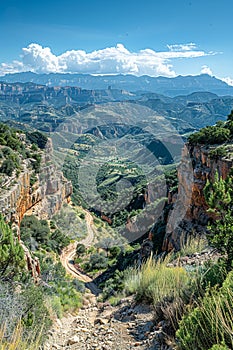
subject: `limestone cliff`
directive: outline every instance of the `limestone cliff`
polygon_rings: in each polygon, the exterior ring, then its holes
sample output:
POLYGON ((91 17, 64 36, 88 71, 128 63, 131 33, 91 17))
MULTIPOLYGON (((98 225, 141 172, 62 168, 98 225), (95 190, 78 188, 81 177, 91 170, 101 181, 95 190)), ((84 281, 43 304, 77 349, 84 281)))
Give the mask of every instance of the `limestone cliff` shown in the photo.
POLYGON ((178 195, 174 207, 170 215, 167 226, 167 231, 164 242, 163 247, 164 250, 170 250, 173 248, 179 248, 179 242, 182 234, 188 234, 194 231, 200 233, 204 232, 210 216, 207 212, 208 207, 205 200, 203 190, 205 186, 207 179, 214 180, 214 176, 217 171, 220 176, 225 179, 233 165, 233 160, 226 157, 222 157, 210 158, 210 151, 215 147, 196 145, 198 146, 192 146, 188 144, 184 147, 183 151, 181 163, 178 169, 178 176, 179 182, 178 195))
POLYGON ((20 176, 11 183, 0 190, 0 210, 5 216, 7 221, 11 221, 17 224, 19 224, 25 213, 34 213, 43 218, 49 218, 59 210, 64 202, 69 200, 72 190, 72 186, 70 182, 65 179, 61 171, 58 170, 52 161, 52 145, 51 140, 48 140, 46 147, 42 155, 41 167, 37 182, 32 187, 30 184, 30 179, 32 175, 32 171, 27 166, 27 159, 23 165, 23 169, 19 175, 20 176))
POLYGON ((204 217, 209 218, 206 212, 207 206, 203 192, 207 179, 214 181, 214 177, 217 170, 218 175, 224 179, 226 178, 233 165, 233 159, 229 159, 224 157, 214 158, 214 159, 210 157, 210 152, 213 147, 195 146, 186 145, 183 152, 182 163, 178 171, 179 185, 179 192, 182 188, 183 192, 182 196, 184 200, 189 202, 187 208, 185 218, 192 220, 198 220, 202 224, 207 223, 204 217), (193 168, 189 169, 193 172, 185 171, 184 167, 187 161, 191 162, 193 168))

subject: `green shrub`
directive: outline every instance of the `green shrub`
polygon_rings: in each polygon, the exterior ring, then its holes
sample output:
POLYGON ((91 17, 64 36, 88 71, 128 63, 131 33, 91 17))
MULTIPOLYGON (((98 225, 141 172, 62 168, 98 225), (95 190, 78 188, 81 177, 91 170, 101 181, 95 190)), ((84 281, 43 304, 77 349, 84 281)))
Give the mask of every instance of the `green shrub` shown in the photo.
POLYGON ((33 143, 31 147, 31 150, 35 152, 36 151, 38 151, 38 146, 37 145, 33 143))
POLYGON ((83 213, 79 213, 79 217, 83 220, 85 219, 85 214, 83 213))
POLYGON ((10 159, 5 159, 7 160, 4 160, 0 168, 0 172, 6 174, 8 176, 12 176, 14 170, 16 169, 15 166, 14 162, 10 159))
POLYGON ((52 229, 56 229, 56 225, 54 221, 51 220, 50 223, 50 228, 52 229))
POLYGON ((35 172, 35 173, 39 173, 40 168, 41 164, 42 157, 41 154, 35 153, 30 156, 33 158, 32 166, 35 172))
POLYGON ((85 291, 85 284, 79 280, 77 279, 73 279, 72 282, 72 284, 76 290, 77 291, 81 293, 84 293, 85 291))
POLYGON ((114 247, 110 247, 109 250, 110 256, 111 258, 115 258, 120 254, 122 250, 121 247, 117 246, 112 246, 114 247))
POLYGON ((79 243, 78 245, 77 243, 76 249, 76 253, 78 256, 82 255, 86 252, 86 248, 84 244, 79 243))
POLYGON ((217 344, 216 344, 211 347, 212 348, 208 350, 230 350, 230 348, 225 345, 217 344))
POLYGON ((30 177, 30 185, 31 187, 36 183, 38 179, 35 173, 32 173, 30 177))
POLYGON ((179 349, 186 350, 190 349, 201 350, 208 350, 212 345, 225 343, 229 348, 233 348, 233 271, 228 274, 228 275, 222 286, 219 290, 215 288, 209 291, 204 298, 200 300, 199 305, 192 311, 183 317, 179 329, 176 334, 179 342, 179 349))
POLYGON ((90 258, 89 265, 90 263, 90 270, 94 270, 97 269, 97 270, 101 269, 105 269, 108 265, 108 260, 104 255, 104 254, 95 253, 91 255, 90 258))
POLYGON ((49 247, 54 251, 59 254, 61 253, 63 248, 69 245, 70 241, 69 237, 68 237, 62 232, 58 229, 57 229, 53 232, 52 232, 48 243, 47 246, 48 247, 49 247))
POLYGON ((37 131, 35 132, 30 132, 32 133, 28 132, 27 134, 27 137, 31 142, 32 143, 38 146, 39 148, 44 149, 48 140, 48 138, 43 134, 37 131))
POLYGON ((229 140, 230 136, 230 130, 222 126, 218 125, 213 125, 215 126, 208 126, 193 134, 189 136, 188 141, 191 144, 206 144, 210 145, 215 144, 220 144, 229 140))
POLYGON ((44 244, 48 243, 50 230, 49 229, 48 224, 46 220, 39 220, 33 215, 29 216, 24 216, 23 220, 22 220, 20 228, 21 230, 21 237, 25 244, 27 244, 30 248, 31 249, 35 250, 39 244, 44 244))
POLYGON ((25 267, 24 252, 17 239, 13 235, 12 231, 9 226, 5 222, 1 214, 0 215, 0 276, 1 280, 13 280, 17 276, 23 273, 25 267))
POLYGON ((219 146, 221 147, 218 147, 212 150, 210 150, 209 155, 210 158, 213 159, 217 159, 223 157, 227 155, 227 151, 224 146, 219 146))
POLYGON ((208 211, 215 214, 216 219, 212 221, 208 228, 209 230, 208 238, 212 246, 218 249, 226 255, 227 265, 229 270, 231 269, 231 265, 233 261, 233 242, 232 238, 233 230, 232 204, 233 196, 233 178, 231 174, 224 180, 220 177, 216 171, 214 182, 210 182, 208 179, 204 189, 204 193, 205 199, 209 207, 208 211))
POLYGON ((112 297, 113 296, 115 296, 120 293, 123 292, 124 286, 124 271, 122 271, 116 270, 112 278, 109 278, 105 284, 104 282, 101 286, 101 288, 103 288, 102 298, 104 301, 112 297))
POLYGON ((57 318, 61 318, 63 315, 63 310, 61 302, 60 297, 56 295, 53 295, 49 298, 48 305, 52 310, 53 314, 54 312, 57 318))
POLYGON ((134 268, 128 270, 125 281, 125 288, 126 292, 136 295, 136 299, 151 302, 155 305, 159 302, 166 298, 173 298, 180 295, 185 287, 187 287, 189 282, 191 278, 187 272, 181 267, 167 267, 168 262, 170 257, 167 257, 164 261, 160 260, 156 261, 151 258, 146 262, 142 265, 140 269, 134 268))

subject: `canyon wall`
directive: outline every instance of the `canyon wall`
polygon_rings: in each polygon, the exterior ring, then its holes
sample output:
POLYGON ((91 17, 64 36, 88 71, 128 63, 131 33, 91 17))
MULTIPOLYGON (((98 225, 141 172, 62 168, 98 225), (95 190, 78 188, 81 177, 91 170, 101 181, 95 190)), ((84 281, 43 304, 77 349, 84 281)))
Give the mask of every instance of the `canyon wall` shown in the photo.
POLYGON ((163 246, 163 250, 179 249, 180 239, 182 235, 186 235, 193 232, 201 233, 205 232, 210 216, 207 212, 208 207, 204 197, 203 189, 204 189, 207 179, 213 182, 216 171, 218 173, 219 177, 226 178, 230 171, 233 165, 233 160, 226 157, 222 157, 211 158, 209 154, 214 147, 196 145, 198 146, 193 146, 186 144, 183 150, 181 162, 178 169, 178 176, 179 182, 178 195, 174 205, 174 208, 171 212, 168 220, 166 236, 165 237, 163 246))
POLYGON ((35 214, 44 219, 48 219, 60 209, 63 203, 69 201, 72 191, 72 187, 71 182, 65 179, 61 171, 58 170, 52 161, 52 152, 53 152, 51 140, 48 140, 46 147, 43 153, 40 171, 37 182, 32 187, 30 184, 30 179, 32 175, 32 171, 28 167, 27 161, 22 165, 23 169, 19 175, 19 177, 0 190, 0 210, 8 221, 10 221, 18 225, 25 214, 35 214))

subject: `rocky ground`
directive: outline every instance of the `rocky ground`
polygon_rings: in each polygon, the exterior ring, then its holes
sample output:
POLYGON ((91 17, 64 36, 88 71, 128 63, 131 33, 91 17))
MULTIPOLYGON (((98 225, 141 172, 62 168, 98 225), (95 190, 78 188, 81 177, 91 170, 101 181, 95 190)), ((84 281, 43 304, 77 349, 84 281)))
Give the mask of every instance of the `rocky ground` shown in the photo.
POLYGON ((89 294, 85 300, 85 304, 77 315, 69 315, 61 320, 57 320, 53 328, 49 333, 49 338, 42 350, 68 349, 85 350, 128 350, 132 349, 145 350, 155 350, 168 349, 170 348, 160 344, 162 338, 162 330, 154 325, 153 318, 153 309, 146 305, 138 305, 134 304, 131 298, 125 299, 118 307, 113 307, 107 304, 97 303, 95 298, 89 294))
POLYGON ((195 267, 199 266, 203 266, 206 262, 211 261, 215 262, 223 256, 222 254, 215 249, 207 248, 201 252, 197 252, 186 256, 180 257, 174 260, 169 264, 167 266, 173 267, 176 266, 181 266, 187 269, 191 266, 195 267))
MULTIPOLYGON (((62 319, 55 322, 53 327, 49 332, 49 338, 42 350, 68 349, 83 350, 128 350, 132 349, 145 350, 171 350, 175 348, 166 344, 165 339, 162 322, 155 324, 153 307, 148 305, 136 304, 132 297, 121 300, 120 304, 114 307, 106 303, 98 303, 96 297, 93 293, 98 294, 92 291, 85 294, 83 306, 76 315, 68 315, 62 319)), ((203 265, 206 261, 219 259, 220 255, 216 250, 205 249, 205 251, 176 259, 169 266, 181 266, 186 267, 203 265)), ((86 283, 87 288, 91 283, 86 283)))
MULTIPOLYGON (((85 293, 84 298, 83 307, 74 315, 69 314, 61 320, 57 319, 49 333, 48 340, 40 350, 59 350, 63 349, 78 350, 128 350, 132 349, 145 350, 171 350, 175 347, 168 345, 168 340, 165 341, 165 335, 164 331, 166 326, 162 320, 159 325, 154 322, 154 311, 152 306, 140 304, 136 304, 132 297, 121 300, 120 304, 114 307, 107 303, 101 303, 97 301, 97 296, 100 292, 89 276, 77 270, 71 262, 75 251, 75 246, 70 245, 61 256, 61 261, 67 272, 68 273, 84 282, 89 291, 85 293)), ((186 268, 203 265, 206 261, 219 259, 220 255, 216 250, 206 249, 205 251, 178 258, 171 263, 170 266, 182 266, 186 268)), ((88 235, 84 244, 89 246, 93 240, 92 218, 89 213, 87 217, 88 231, 88 235)))

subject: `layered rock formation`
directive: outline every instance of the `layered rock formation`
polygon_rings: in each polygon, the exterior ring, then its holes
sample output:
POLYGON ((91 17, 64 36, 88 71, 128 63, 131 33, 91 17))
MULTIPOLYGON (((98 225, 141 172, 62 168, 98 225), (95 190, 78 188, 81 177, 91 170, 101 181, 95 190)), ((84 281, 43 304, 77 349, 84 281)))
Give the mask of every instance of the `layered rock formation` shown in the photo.
POLYGON ((217 172, 219 176, 225 179, 229 173, 233 165, 233 159, 229 159, 224 157, 210 158, 210 150, 215 147, 196 145, 198 146, 192 146, 188 144, 183 149, 182 159, 178 171, 179 186, 177 199, 175 203, 174 208, 170 215, 167 226, 167 231, 163 247, 164 250, 178 249, 181 235, 191 233, 194 231, 200 233, 205 231, 210 215, 207 211, 208 207, 204 197, 203 189, 204 189, 207 179, 214 181, 215 172, 217 172))
POLYGON ((30 186, 30 179, 32 175, 32 171, 28 167, 26 161, 23 165, 23 170, 15 181, 6 189, 1 189, 0 204, 0 210, 6 218, 7 221, 11 221, 18 225, 25 214, 26 213, 35 213, 41 218, 49 218, 59 210, 64 202, 69 200, 72 190, 71 182, 67 181, 64 177, 61 171, 58 170, 52 161, 52 145, 51 140, 48 140, 46 147, 43 153, 42 158, 40 173, 38 177, 38 181, 32 186, 30 186))
POLYGON ((205 201, 203 192, 207 179, 214 182, 214 177, 216 173, 225 180, 233 165, 233 159, 224 158, 211 158, 209 155, 211 147, 200 146, 193 146, 187 145, 183 151, 182 162, 178 172, 179 184, 179 191, 182 191, 182 198, 187 202, 187 211, 185 217, 190 220, 197 219, 201 224, 205 224, 208 217, 206 211, 208 207, 205 201), (190 175, 190 170, 187 172, 187 162, 191 161, 192 167, 192 172, 190 175))

